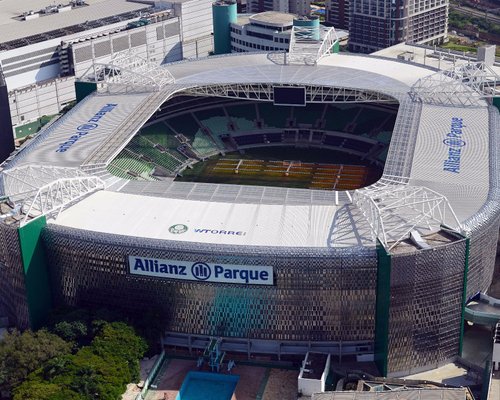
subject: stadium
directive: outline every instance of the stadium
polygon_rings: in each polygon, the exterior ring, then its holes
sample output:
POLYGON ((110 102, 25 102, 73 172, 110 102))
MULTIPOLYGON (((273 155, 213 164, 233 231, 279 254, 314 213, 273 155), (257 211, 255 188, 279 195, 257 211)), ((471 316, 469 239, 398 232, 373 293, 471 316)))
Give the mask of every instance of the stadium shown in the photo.
POLYGON ((446 71, 381 57, 326 53, 316 57, 267 53, 231 54, 152 67, 137 60, 116 60, 104 65, 95 65, 77 85, 77 93, 92 92, 9 158, 3 165, 0 237, 0 293, 10 322, 20 327, 37 326, 52 306, 77 305, 115 308, 138 314, 152 311, 160 313, 165 321, 164 344, 202 350, 211 337, 222 338, 223 350, 282 357, 314 350, 376 362, 382 375, 397 375, 435 367, 459 356, 462 347, 464 305, 469 297, 488 288, 492 278, 499 226, 498 183, 498 110, 493 106, 492 73, 484 64, 469 64, 446 71))

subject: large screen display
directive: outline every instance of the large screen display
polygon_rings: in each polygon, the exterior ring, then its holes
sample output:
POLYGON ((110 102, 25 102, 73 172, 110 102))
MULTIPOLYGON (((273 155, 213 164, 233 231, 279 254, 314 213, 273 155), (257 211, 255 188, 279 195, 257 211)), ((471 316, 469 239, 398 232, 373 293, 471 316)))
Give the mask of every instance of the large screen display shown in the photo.
POLYGON ((306 106, 306 93, 304 87, 285 87, 282 86, 278 87, 274 87, 274 105, 297 106, 306 106))

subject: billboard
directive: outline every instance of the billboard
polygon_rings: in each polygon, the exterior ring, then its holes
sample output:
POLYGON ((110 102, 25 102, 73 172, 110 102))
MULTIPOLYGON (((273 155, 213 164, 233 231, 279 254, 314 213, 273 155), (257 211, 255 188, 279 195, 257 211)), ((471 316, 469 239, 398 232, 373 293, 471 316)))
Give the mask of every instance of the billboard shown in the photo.
POLYGON ((273 285, 273 268, 269 266, 250 266, 244 265, 222 264, 200 261, 193 262, 177 260, 148 258, 137 256, 128 256, 130 274, 171 279, 236 284, 267 285, 273 285))

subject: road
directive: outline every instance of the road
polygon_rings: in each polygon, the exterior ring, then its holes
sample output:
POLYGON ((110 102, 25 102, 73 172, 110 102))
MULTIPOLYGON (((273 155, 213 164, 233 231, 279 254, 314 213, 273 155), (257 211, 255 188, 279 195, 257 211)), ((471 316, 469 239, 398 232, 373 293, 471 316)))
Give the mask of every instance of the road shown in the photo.
POLYGON ((493 22, 498 23, 500 24, 500 16, 494 15, 496 14, 487 13, 487 14, 483 11, 478 10, 470 7, 464 6, 459 6, 454 4, 450 4, 450 8, 460 13, 486 19, 489 21, 493 22))

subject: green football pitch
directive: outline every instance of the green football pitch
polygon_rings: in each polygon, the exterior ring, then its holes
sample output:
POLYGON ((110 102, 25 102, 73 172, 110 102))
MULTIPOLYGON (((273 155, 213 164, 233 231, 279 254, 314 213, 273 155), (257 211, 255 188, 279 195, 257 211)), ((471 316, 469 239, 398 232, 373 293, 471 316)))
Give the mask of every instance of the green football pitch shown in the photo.
POLYGON ((379 179, 382 171, 369 165, 358 157, 323 149, 303 149, 280 147, 269 148, 251 149, 242 154, 238 152, 223 155, 215 156, 194 165, 192 169, 183 170, 182 176, 176 177, 178 181, 269 186, 331 190, 350 190, 365 186, 374 182, 379 179))

